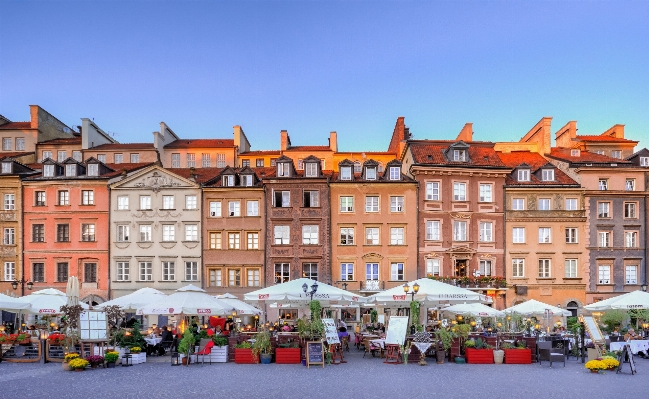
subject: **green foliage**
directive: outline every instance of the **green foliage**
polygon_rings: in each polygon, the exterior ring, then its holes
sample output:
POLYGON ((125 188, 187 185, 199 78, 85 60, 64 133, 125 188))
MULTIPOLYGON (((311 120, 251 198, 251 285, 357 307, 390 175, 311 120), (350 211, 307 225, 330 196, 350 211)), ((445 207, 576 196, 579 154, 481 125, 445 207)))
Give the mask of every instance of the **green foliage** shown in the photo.
POLYGON ((182 339, 178 345, 178 349, 179 353, 188 355, 193 353, 194 347, 197 340, 190 330, 188 326, 184 331, 182 339))
POLYGON ((458 336, 464 340, 466 340, 471 330, 471 326, 468 324, 459 324, 455 326, 455 331, 458 336))
POLYGON ((198 338, 201 339, 205 339, 209 338, 208 334, 206 329, 202 329, 199 331, 198 338))
POLYGON ((506 342, 501 345, 501 349, 514 349, 515 347, 515 345, 509 342, 506 342))
POLYGON ((423 331, 423 327, 424 326, 419 323, 420 319, 420 303, 416 301, 412 301, 410 302, 410 306, 411 324, 412 324, 416 326, 417 331, 423 331))
POLYGON ((372 323, 377 323, 378 319, 378 312, 375 310, 377 309, 372 309, 370 313, 371 324, 372 323))
POLYGON ((579 321, 577 317, 568 317, 567 320, 567 329, 570 333, 574 334, 578 334, 579 332, 581 327, 579 321))
POLYGON ((450 330, 449 330, 442 328, 437 330, 436 329, 435 334, 436 338, 441 344, 444 351, 448 351, 451 347, 453 339, 456 337, 456 334, 450 330))
POLYGON ((465 347, 468 348, 475 348, 476 344, 476 342, 472 339, 465 341, 465 347))
POLYGON ((111 352, 107 352, 104 356, 104 360, 108 363, 113 363, 117 361, 119 357, 119 353, 110 351, 111 352))
POLYGON ((628 315, 624 312, 620 310, 609 310, 600 318, 600 322, 604 325, 604 330, 609 333, 614 332, 615 328, 619 326, 627 319, 628 315))
POLYGON ((228 338, 227 338, 224 336, 218 335, 214 335, 212 338, 212 340, 215 345, 216 346, 220 347, 227 346, 228 344, 228 338))
POLYGON ((256 335, 255 340, 252 346, 252 351, 255 356, 257 356, 260 354, 272 354, 272 347, 270 339, 270 333, 267 331, 262 331, 256 335))
POLYGON ((520 340, 516 342, 516 347, 519 349, 524 349, 528 346, 527 345, 526 341, 522 340, 520 340))
POLYGON ((321 318, 321 314, 322 308, 320 302, 317 300, 313 300, 309 302, 309 306, 311 314, 311 320, 313 321, 318 320, 321 318))
POLYGON ((250 342, 246 341, 239 343, 236 346, 236 348, 241 349, 250 349, 252 348, 252 344, 250 342))

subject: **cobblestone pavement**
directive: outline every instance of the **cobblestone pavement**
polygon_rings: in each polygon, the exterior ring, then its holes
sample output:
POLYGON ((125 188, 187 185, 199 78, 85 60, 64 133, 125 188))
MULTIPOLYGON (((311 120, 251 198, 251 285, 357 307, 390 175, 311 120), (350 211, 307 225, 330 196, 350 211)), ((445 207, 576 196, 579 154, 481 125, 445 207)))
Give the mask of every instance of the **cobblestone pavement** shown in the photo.
POLYGON ((37 364, 1 362, 0 367, 0 398, 43 398, 50 395, 54 398, 166 398, 190 395, 226 396, 230 398, 257 398, 261 397, 282 398, 391 398, 443 396, 447 398, 569 398, 646 396, 649 361, 637 358, 637 375, 631 375, 628 364, 624 366, 624 373, 607 372, 603 374, 592 374, 574 359, 569 360, 565 368, 559 363, 550 368, 548 363, 525 365, 479 365, 435 364, 434 358, 428 358, 429 366, 383 364, 382 359, 363 357, 353 347, 347 357, 348 363, 343 365, 307 368, 300 365, 238 365, 233 363, 171 367, 167 358, 153 359, 144 364, 112 369, 97 369, 80 372, 63 371, 60 363, 37 364))

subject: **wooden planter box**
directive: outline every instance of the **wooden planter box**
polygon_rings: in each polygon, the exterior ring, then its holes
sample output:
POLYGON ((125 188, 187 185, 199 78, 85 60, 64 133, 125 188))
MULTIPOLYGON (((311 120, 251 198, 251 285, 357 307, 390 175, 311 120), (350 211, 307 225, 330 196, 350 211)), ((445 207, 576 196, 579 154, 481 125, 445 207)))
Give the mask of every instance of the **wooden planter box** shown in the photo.
POLYGON ((258 363, 256 358, 253 354, 251 349, 235 348, 234 352, 235 356, 235 363, 240 364, 253 364, 258 363))
POLYGON ((531 349, 505 349, 505 364, 531 364, 531 349))
POLYGON ((483 349, 465 348, 466 359, 467 363, 472 364, 494 364, 493 349, 483 349))
POLYGON ((301 348, 283 348, 279 347, 275 349, 275 355, 276 363, 281 364, 301 364, 301 348))

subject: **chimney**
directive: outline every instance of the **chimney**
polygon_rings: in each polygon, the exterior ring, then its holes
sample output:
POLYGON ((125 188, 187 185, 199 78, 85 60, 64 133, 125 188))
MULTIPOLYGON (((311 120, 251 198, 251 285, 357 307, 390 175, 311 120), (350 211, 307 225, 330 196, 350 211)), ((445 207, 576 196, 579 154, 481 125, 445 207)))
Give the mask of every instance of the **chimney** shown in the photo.
POLYGON ((283 129, 280 133, 281 137, 280 148, 281 151, 286 151, 291 145, 290 138, 287 131, 283 129))
POLYGON ((621 124, 616 124, 600 135, 603 136, 609 136, 615 138, 624 138, 624 131, 625 125, 621 124))
POLYGON ((189 180, 196 182, 196 178, 195 167, 190 167, 190 175, 189 180))
POLYGON ((558 130, 555 134, 556 146, 566 148, 572 148, 574 144, 573 139, 575 139, 577 134, 577 121, 569 121, 568 123, 558 130))
POLYGON ((330 131, 329 143, 329 147, 331 151, 336 152, 338 151, 337 142, 337 132, 333 131, 331 133, 330 131))
POLYGON ((456 140, 461 141, 459 140, 466 142, 473 142, 472 137, 473 133, 472 128, 472 123, 466 123, 457 137, 456 140))

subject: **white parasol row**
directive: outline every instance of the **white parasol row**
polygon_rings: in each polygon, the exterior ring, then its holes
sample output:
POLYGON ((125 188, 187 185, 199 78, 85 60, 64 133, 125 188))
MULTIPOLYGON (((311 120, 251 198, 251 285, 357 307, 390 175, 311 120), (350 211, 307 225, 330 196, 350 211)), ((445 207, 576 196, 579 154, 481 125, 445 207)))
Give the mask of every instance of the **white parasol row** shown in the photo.
MULTIPOLYGON (((307 278, 301 278, 261 289, 244 295, 244 301, 251 303, 265 303, 290 304, 294 307, 307 307, 311 298, 310 294, 304 292, 303 285, 307 284, 307 291, 310 292, 315 281, 307 278)), ((359 295, 321 282, 317 282, 317 290, 313 297, 314 300, 318 300, 323 306, 342 305, 351 305, 364 302, 366 298, 359 295)))
MULTIPOLYGON (((21 302, 29 304, 31 306, 22 310, 22 313, 35 314, 61 314, 60 307, 68 304, 68 298, 65 293, 59 290, 51 288, 36 291, 29 295, 17 299, 21 301, 21 302)), ((85 309, 89 309, 88 305, 84 303, 78 303, 85 309)))
POLYGON ((468 303, 464 304, 459 304, 440 309, 444 312, 452 313, 458 315, 465 315, 477 317, 504 317, 505 313, 480 303, 468 303))
POLYGON ((209 295, 202 289, 191 284, 184 287, 177 289, 176 292, 156 302, 138 308, 136 313, 139 315, 176 315, 181 314, 188 315, 211 316, 224 315, 227 311, 228 306, 222 302, 209 295))
POLYGON ((530 300, 503 310, 506 314, 515 313, 523 315, 540 316, 545 316, 547 311, 551 316, 564 316, 568 317, 572 315, 572 312, 532 299, 530 300))
MULTIPOLYGON (((474 291, 462 288, 435 280, 427 278, 422 278, 408 283, 411 290, 415 283, 419 286, 419 290, 414 296, 414 300, 420 302, 423 306, 428 307, 476 302, 485 303, 492 303, 491 298, 487 296, 474 291)), ((412 299, 412 295, 404 292, 403 286, 400 285, 387 290, 373 295, 368 298, 368 302, 372 302, 378 306, 407 307, 412 299)))
POLYGON ((622 310, 641 309, 649 309, 649 293, 638 290, 624 294, 588 305, 584 306, 584 309, 592 311, 600 311, 616 309, 622 310))
POLYGON ((116 305, 121 307, 124 310, 128 312, 135 312, 136 310, 149 304, 155 303, 160 301, 167 297, 167 295, 156 289, 148 287, 144 287, 134 292, 111 300, 94 307, 98 309, 103 309, 108 306, 112 306, 116 305))

